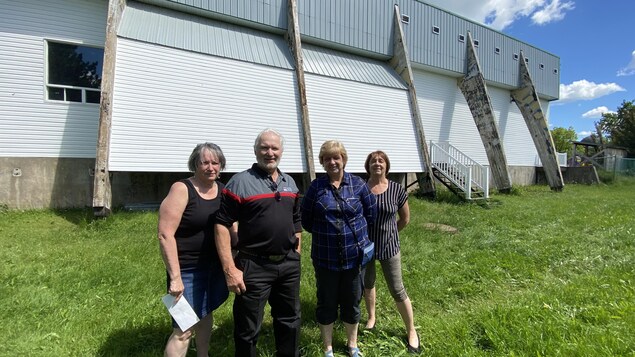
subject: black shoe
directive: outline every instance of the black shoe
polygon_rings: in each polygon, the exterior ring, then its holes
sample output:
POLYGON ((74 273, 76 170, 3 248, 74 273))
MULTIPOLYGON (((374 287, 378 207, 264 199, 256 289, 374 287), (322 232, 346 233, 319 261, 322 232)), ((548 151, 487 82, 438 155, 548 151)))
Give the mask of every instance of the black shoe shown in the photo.
POLYGON ((419 337, 417 334, 417 339, 419 343, 419 345, 418 347, 414 347, 410 345, 408 341, 407 342, 407 349, 408 353, 417 355, 421 353, 421 345, 420 347, 421 342, 419 337))

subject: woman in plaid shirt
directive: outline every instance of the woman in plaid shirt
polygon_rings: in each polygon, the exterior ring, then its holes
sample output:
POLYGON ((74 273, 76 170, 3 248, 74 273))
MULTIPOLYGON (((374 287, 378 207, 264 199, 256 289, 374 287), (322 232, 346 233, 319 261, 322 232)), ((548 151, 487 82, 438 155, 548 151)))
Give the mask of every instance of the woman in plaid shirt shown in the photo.
POLYGON ((359 177, 343 171, 347 161, 347 152, 341 142, 332 140, 324 143, 320 149, 319 160, 327 174, 314 180, 306 192, 302 205, 302 224, 305 230, 312 234, 312 245, 311 256, 315 270, 317 290, 317 299, 316 316, 320 329, 326 357, 333 356, 332 343, 333 325, 339 314, 345 326, 347 337, 347 351, 350 356, 359 356, 359 349, 357 345, 357 333, 360 316, 360 305, 363 287, 363 268, 361 264, 363 248, 370 244, 368 229, 374 223, 376 215, 376 200, 365 182, 359 177))

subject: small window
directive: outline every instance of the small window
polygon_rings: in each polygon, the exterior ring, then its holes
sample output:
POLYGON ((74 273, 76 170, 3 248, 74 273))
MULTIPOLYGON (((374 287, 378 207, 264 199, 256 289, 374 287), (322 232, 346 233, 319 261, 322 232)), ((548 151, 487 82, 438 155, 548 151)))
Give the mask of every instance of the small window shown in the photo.
POLYGON ((99 103, 101 82, 102 80, 103 48, 92 47, 74 44, 47 41, 47 100, 86 103, 99 103))
POLYGON ((499 47, 495 47, 495 51, 494 49, 495 54, 500 54, 501 51, 499 47))
POLYGON ((478 47, 479 45, 479 41, 478 40, 474 40, 473 42, 475 47, 478 47))
POLYGON ((438 35, 439 33, 440 35, 440 28, 438 26, 434 26, 433 25, 432 30, 433 33, 438 35))
POLYGON ((553 73, 556 74, 558 74, 558 69, 553 69, 553 73))
POLYGON ((529 58, 525 58, 525 62, 528 63, 529 63, 529 58))
POLYGON ((407 24, 409 24, 410 20, 410 17, 407 15, 403 14, 402 13, 401 18, 402 23, 407 24))
POLYGON ((519 55, 516 53, 513 54, 513 59, 516 60, 518 60, 519 59, 519 55))
POLYGON ((540 69, 543 70, 544 70, 545 67, 544 64, 540 63, 539 66, 540 69))
POLYGON ((458 41, 461 42, 465 42, 465 36, 463 34, 459 34, 458 37, 458 41))

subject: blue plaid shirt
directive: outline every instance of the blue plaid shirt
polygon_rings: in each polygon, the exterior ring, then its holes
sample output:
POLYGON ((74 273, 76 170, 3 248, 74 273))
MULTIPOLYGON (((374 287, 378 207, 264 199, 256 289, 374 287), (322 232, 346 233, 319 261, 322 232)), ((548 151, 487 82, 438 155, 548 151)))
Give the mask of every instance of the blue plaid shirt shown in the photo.
POLYGON ((339 271, 353 268, 360 265, 362 248, 371 243, 368 237, 368 226, 374 224, 377 213, 376 199, 364 181, 359 177, 345 172, 338 191, 332 186, 327 175, 318 178, 312 182, 305 195, 302 205, 302 227, 312 235, 311 255, 314 265, 331 270, 339 271))

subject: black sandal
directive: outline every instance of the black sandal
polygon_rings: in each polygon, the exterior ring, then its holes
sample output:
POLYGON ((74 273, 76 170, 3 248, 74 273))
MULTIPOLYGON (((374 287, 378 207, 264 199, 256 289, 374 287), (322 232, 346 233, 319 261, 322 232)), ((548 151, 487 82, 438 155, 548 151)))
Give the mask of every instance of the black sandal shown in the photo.
MULTIPOLYGON (((409 341, 407 340, 407 349, 408 353, 417 355, 421 353, 421 343, 419 335, 417 335, 417 339, 419 343, 420 344, 416 347, 410 345, 409 341)), ((407 339, 407 337, 405 338, 407 339)))

